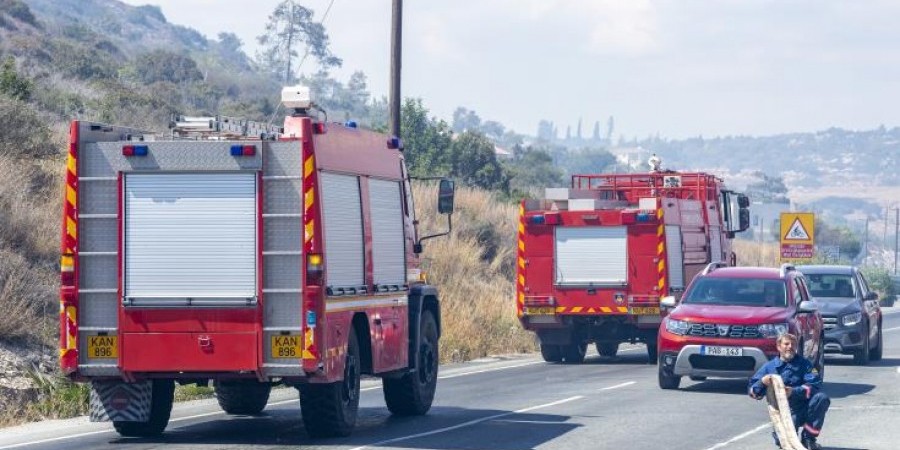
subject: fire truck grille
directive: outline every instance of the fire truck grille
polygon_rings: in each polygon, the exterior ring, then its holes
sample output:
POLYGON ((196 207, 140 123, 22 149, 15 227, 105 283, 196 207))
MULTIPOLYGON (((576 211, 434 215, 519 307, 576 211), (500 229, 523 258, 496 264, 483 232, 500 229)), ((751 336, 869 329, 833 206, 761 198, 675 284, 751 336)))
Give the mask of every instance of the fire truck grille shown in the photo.
POLYGON ((753 325, 736 325, 714 324, 692 324, 690 329, 688 335, 692 336, 709 337, 733 338, 740 339, 755 339, 761 337, 757 326, 753 325))
POLYGON ((823 317, 824 327, 825 330, 829 330, 833 329, 837 327, 837 317, 823 317))
POLYGON ((730 357, 714 356, 694 354, 689 356, 689 362, 694 369, 713 370, 722 370, 726 371, 730 370, 739 371, 752 371, 755 367, 755 362, 754 358, 748 356, 738 357, 730 357))

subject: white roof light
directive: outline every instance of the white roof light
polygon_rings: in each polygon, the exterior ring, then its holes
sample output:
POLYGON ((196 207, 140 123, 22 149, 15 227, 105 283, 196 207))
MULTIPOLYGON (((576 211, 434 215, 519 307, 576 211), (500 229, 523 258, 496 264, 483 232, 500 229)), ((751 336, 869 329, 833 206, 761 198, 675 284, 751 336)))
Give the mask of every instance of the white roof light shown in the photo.
POLYGON ((311 93, 309 87, 299 85, 297 86, 283 87, 281 96, 283 105, 287 108, 292 109, 309 109, 312 104, 311 93))

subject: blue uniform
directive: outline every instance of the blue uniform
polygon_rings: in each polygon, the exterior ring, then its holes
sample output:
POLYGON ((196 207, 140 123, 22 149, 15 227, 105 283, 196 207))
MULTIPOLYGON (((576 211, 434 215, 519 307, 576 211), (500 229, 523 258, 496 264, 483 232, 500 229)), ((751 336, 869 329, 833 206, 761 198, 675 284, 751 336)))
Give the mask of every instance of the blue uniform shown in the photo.
POLYGON ((759 369, 749 382, 749 394, 755 398, 762 398, 766 393, 766 387, 761 380, 766 375, 780 375, 786 387, 792 387, 792 392, 788 399, 795 428, 803 428, 805 433, 813 437, 818 436, 824 423, 824 418, 830 404, 830 400, 826 394, 820 391, 822 380, 817 371, 811 363, 800 355, 796 355, 791 361, 782 361, 779 356, 774 358, 759 369))

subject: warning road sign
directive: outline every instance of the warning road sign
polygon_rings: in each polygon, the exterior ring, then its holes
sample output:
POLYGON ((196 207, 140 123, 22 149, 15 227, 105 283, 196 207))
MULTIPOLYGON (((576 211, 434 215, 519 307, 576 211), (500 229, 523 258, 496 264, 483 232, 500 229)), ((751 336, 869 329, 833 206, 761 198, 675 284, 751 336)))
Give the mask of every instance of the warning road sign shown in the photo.
POLYGON ((811 259, 814 255, 814 240, 815 232, 814 213, 809 213, 788 212, 781 214, 780 226, 781 246, 781 256, 782 260, 794 260, 811 259))

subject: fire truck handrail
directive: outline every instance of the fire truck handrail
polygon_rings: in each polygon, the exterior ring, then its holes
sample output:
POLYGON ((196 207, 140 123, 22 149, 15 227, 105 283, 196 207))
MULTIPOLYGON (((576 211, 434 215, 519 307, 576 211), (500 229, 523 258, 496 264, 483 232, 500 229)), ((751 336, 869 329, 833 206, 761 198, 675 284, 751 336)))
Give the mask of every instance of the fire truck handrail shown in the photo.
POLYGON ((704 269, 702 272, 702 275, 707 275, 717 269, 725 267, 729 267, 727 263, 722 261, 716 261, 718 262, 713 262, 708 264, 704 269))

